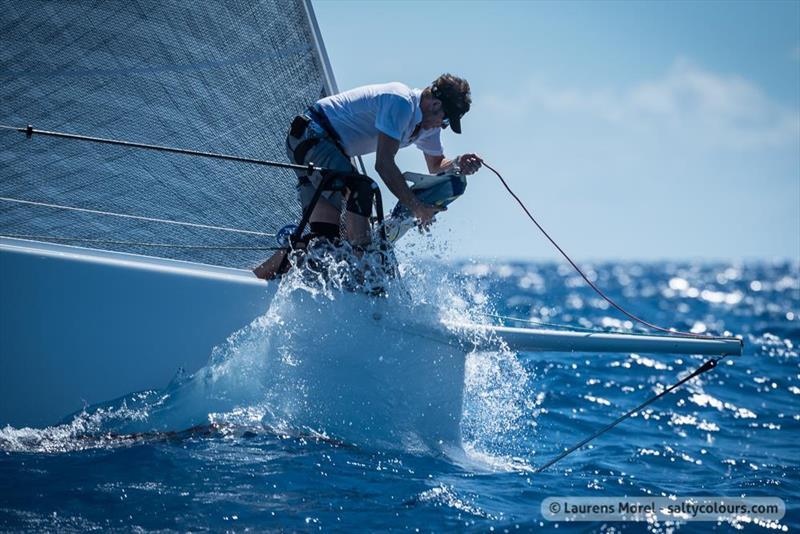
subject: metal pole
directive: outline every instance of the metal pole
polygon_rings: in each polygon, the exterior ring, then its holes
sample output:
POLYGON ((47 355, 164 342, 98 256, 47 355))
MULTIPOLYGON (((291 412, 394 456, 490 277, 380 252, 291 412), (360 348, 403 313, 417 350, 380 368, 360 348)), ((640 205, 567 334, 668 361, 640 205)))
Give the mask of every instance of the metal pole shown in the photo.
MULTIPOLYGON (((1 129, 11 129, 25 134, 29 139, 35 134, 60 138, 92 142, 96 143, 166 152, 246 163, 296 170, 308 171, 310 166, 300 165, 218 153, 192 150, 166 146, 132 142, 128 141, 60 132, 34 129, 31 124, 24 128, 11 127, 0 125, 1 129)), ((313 171, 323 171, 323 168, 313 167, 313 171)))

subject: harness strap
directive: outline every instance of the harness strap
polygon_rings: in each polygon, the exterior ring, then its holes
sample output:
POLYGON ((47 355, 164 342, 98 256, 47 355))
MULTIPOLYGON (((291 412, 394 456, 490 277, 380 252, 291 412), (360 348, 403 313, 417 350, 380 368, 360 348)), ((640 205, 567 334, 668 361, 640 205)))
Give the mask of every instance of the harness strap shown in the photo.
POLYGON ((341 138, 334 128, 322 109, 318 104, 316 104, 308 108, 307 112, 308 116, 322 128, 331 140, 340 151, 344 155, 349 158, 341 142, 341 138))
MULTIPOLYGON (((338 179, 327 180, 323 190, 336 191, 350 190, 346 205, 347 211, 366 217, 371 215, 374 195, 373 181, 367 177, 359 175, 353 166, 350 172, 340 173, 338 179)), ((320 107, 316 104, 307 109, 306 114, 296 117, 291 126, 290 135, 296 139, 300 139, 305 133, 313 120, 324 132, 327 140, 331 141, 342 154, 347 157, 346 153, 341 143, 341 139, 320 107)), ((305 158, 309 151, 319 143, 322 138, 312 137, 299 142, 293 151, 294 160, 301 164, 305 162, 305 158)), ((300 185, 313 185, 308 175, 298 175, 298 181, 300 185)), ((324 187, 321 183, 319 187, 324 187)))
POLYGON ((319 138, 310 138, 302 141, 297 145, 293 152, 295 161, 301 164, 305 161, 305 157, 308 152, 321 141, 319 138))
MULTIPOLYGON (((327 117, 319 106, 315 105, 308 108, 305 115, 298 115, 291 124, 290 135, 299 140, 305 133, 313 120, 323 131, 327 137, 345 157, 348 157, 341 143, 341 138, 335 130, 327 117)), ((306 154, 321 141, 321 138, 313 137, 302 141, 294 148, 293 153, 295 163, 304 164, 306 154)), ((310 183, 307 179, 300 178, 300 184, 310 183)))

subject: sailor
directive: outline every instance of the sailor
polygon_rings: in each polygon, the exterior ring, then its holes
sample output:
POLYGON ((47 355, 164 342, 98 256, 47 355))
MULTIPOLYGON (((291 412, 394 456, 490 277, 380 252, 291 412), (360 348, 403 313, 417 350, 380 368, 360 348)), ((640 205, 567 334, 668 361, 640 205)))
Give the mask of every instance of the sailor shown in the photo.
MULTIPOLYGON (((291 162, 302 165, 312 164, 321 168, 357 174, 350 158, 372 153, 376 154, 375 169, 388 188, 415 216, 421 228, 427 229, 433 221, 435 214, 442 209, 419 201, 409 187, 395 161, 398 150, 413 144, 422 151, 429 172, 434 175, 457 166, 462 174, 474 174, 481 166, 481 159, 475 154, 469 153, 450 159, 445 157, 440 139, 441 131, 450 127, 456 134, 461 134, 461 119, 471 106, 470 86, 466 80, 448 73, 440 76, 424 89, 413 89, 399 82, 363 86, 319 100, 304 113, 293 119, 287 138, 287 154, 291 162)), ((310 215, 311 234, 335 240, 344 236, 353 245, 362 246, 370 242, 369 216, 372 208, 372 194, 367 181, 362 186, 344 191, 324 191, 310 215)), ((323 177, 318 171, 310 175, 303 171, 297 171, 299 182, 298 191, 300 202, 305 211, 323 177)), ((273 279, 285 253, 280 252, 253 270, 260 278, 273 279)))

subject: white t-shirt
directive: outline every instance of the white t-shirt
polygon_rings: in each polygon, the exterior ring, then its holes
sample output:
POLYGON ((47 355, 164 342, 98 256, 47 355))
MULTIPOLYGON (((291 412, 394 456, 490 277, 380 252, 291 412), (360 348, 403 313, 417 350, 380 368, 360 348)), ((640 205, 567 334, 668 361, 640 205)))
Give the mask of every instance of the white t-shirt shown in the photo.
POLYGON ((341 138, 341 142, 348 156, 357 156, 376 152, 379 131, 399 141, 401 149, 413 143, 426 154, 438 156, 443 154, 440 138, 441 128, 421 129, 413 141, 411 136, 417 125, 423 120, 420 105, 422 90, 410 88, 398 81, 384 84, 367 85, 324 98, 317 102, 341 138))

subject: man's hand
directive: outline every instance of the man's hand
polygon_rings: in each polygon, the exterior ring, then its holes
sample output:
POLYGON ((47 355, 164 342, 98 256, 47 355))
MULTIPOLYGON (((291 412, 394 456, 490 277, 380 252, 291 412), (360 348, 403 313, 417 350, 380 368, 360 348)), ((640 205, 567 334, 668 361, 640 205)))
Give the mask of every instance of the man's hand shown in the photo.
POLYGON ((457 161, 462 174, 467 175, 473 174, 481 168, 482 164, 482 159, 478 155, 470 153, 460 155, 457 161))
POLYGON ((431 205, 420 202, 416 202, 412 210, 413 214, 417 218, 418 224, 421 230, 427 230, 433 222, 436 214, 441 211, 445 211, 446 208, 431 205))
POLYGON ((482 160, 477 154, 467 153, 451 160, 446 159, 443 155, 433 156, 435 155, 425 154, 425 158, 428 169, 431 174, 437 174, 441 172, 446 172, 452 170, 452 166, 456 165, 459 167, 461 174, 468 175, 473 174, 481 168, 482 164, 482 160))

